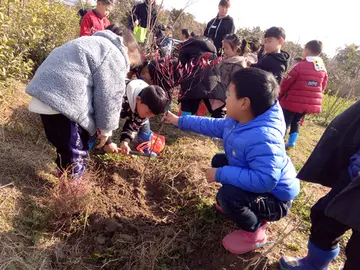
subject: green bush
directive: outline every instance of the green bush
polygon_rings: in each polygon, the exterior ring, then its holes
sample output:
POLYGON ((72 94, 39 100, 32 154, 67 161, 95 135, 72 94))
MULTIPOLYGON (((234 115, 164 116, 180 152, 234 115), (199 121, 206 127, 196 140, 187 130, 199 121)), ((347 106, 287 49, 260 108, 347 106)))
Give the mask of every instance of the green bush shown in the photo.
POLYGON ((330 90, 327 90, 327 93, 323 95, 323 99, 322 112, 319 114, 310 116, 310 118, 323 125, 327 125, 338 115, 343 112, 353 104, 357 100, 354 98, 344 98, 337 94, 339 93, 333 93, 332 94, 330 90))
POLYGON ((56 1, 38 0, 26 0, 21 1, 15 0, 9 0, 0 4, 0 99, 4 94, 4 90, 11 79, 20 80, 27 79, 33 70, 37 68, 53 49, 74 38, 77 37, 79 29, 79 20, 75 9, 72 9, 56 1))

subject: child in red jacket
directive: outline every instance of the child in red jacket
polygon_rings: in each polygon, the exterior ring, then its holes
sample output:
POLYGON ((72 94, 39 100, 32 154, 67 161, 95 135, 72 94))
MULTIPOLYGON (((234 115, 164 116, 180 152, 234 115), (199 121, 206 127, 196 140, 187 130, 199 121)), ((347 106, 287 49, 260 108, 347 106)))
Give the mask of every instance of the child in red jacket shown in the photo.
POLYGON ((109 16, 110 12, 113 8, 114 0, 98 0, 96 8, 90 11, 85 14, 81 21, 80 32, 80 36, 90 36, 94 34, 95 32, 104 30, 110 25, 110 21, 106 17, 109 16))
POLYGON ((322 42, 317 40, 312 40, 306 44, 303 54, 303 60, 293 67, 286 77, 282 80, 279 98, 282 107, 287 129, 290 125, 290 134, 288 142, 286 145, 287 148, 294 147, 298 138, 301 119, 307 114, 320 113, 322 108, 322 95, 327 85, 328 77, 326 69, 323 60, 319 56, 322 51, 322 42))

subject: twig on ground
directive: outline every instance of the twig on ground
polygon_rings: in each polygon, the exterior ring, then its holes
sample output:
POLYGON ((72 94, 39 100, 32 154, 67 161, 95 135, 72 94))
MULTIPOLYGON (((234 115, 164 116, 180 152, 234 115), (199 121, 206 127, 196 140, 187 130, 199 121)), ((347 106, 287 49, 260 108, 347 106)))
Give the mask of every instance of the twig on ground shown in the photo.
POLYGON ((5 185, 1 186, 0 185, 0 189, 5 188, 9 186, 14 185, 14 183, 12 182, 5 185))

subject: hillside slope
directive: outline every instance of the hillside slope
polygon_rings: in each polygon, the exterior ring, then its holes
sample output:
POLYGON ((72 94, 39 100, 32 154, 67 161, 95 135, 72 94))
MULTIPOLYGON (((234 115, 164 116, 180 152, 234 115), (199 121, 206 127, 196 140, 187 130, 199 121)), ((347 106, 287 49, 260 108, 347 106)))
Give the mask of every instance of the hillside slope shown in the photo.
MULTIPOLYGON (((12 95, 5 104, 0 105, 1 116, 0 122, 0 241, 2 245, 0 252, 0 269, 210 269, 265 269, 277 269, 277 262, 282 254, 305 255, 309 224, 309 207, 327 190, 319 186, 304 183, 302 195, 295 201, 292 214, 280 221, 269 225, 270 241, 279 242, 276 246, 269 246, 243 256, 236 256, 224 251, 220 240, 229 232, 235 229, 234 225, 215 212, 213 205, 218 185, 207 185, 203 171, 209 167, 212 156, 221 149, 219 142, 200 136, 183 132, 172 126, 165 126, 162 133, 167 139, 167 148, 159 158, 150 160, 143 158, 108 155, 92 153, 91 169, 87 175, 93 190, 88 196, 78 199, 60 196, 55 175, 54 152, 44 136, 38 116, 28 112, 26 108, 29 98, 24 93, 24 85, 16 84, 12 95), (283 242, 284 231, 293 231, 283 242), (258 260, 262 261, 257 268, 250 264, 258 260)), ((307 121, 300 138, 299 147, 289 153, 298 170, 305 161, 325 129, 307 121)), ((156 119, 151 125, 156 133, 161 125, 156 119)), ((340 258, 333 264, 332 269, 338 269, 342 262, 340 258)))

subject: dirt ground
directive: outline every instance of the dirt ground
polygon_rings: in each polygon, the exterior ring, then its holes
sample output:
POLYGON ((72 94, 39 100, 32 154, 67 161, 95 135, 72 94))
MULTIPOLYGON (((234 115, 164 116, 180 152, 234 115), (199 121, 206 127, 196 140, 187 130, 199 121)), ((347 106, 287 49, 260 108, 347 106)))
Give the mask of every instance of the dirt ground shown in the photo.
MULTIPOLYGON (((279 222, 268 225, 269 240, 275 243, 243 256, 231 255, 221 245, 222 238, 237 227, 216 212, 213 206, 215 195, 219 186, 215 184, 210 185, 205 182, 204 170, 209 167, 212 156, 222 148, 218 141, 193 134, 183 132, 172 126, 165 126, 161 135, 166 135, 167 145, 165 152, 155 159, 107 155, 93 151, 86 178, 92 191, 84 197, 60 196, 53 159, 56 155, 44 136, 39 117, 27 111, 26 106, 29 99, 24 93, 24 86, 18 82, 14 87, 12 97, 0 105, 0 209, 0 269, 192 269, 278 269, 277 261, 283 255, 305 256, 309 227, 309 209, 313 203, 327 192, 325 188, 310 184, 303 184, 302 195, 294 202, 293 213, 279 222)), ((325 129, 306 120, 298 147, 289 153, 297 169, 301 168, 325 129)), ((152 128, 156 133, 160 128, 159 119, 152 121, 152 128)), ((342 264, 342 257, 332 265, 332 269, 338 269, 342 264)))

